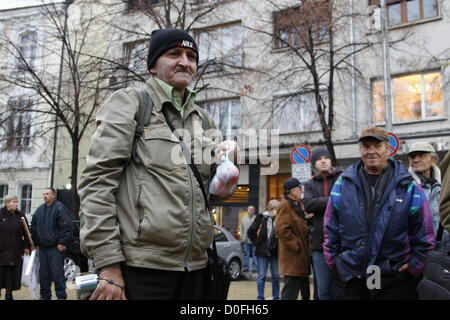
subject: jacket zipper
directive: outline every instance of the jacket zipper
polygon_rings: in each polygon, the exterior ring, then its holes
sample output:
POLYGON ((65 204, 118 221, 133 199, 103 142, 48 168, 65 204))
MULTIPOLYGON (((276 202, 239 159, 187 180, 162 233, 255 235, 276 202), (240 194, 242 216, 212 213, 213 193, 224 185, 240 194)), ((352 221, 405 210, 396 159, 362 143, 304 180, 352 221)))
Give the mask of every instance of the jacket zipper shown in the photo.
MULTIPOLYGON (((189 225, 188 244, 185 257, 184 260, 184 267, 187 271, 188 267, 188 257, 190 252, 192 248, 193 237, 194 233, 194 208, 193 210, 194 202, 194 184, 192 180, 192 175, 191 170, 188 163, 186 163, 186 166, 188 174, 189 185, 190 189, 189 191, 190 195, 189 206, 189 225)), ((185 125, 184 119, 182 116, 182 129, 184 129, 185 125)), ((190 158, 185 160, 190 161, 190 158)), ((180 139, 183 139, 182 135, 180 139)), ((185 143, 186 147, 188 146, 185 143)))

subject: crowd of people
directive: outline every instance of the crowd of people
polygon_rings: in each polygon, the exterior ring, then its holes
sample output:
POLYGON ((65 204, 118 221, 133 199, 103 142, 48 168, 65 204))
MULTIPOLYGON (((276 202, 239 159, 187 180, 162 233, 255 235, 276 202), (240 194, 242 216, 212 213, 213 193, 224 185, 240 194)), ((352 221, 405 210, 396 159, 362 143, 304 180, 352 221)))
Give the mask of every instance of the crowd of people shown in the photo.
MULTIPOLYGON (((229 186, 237 185, 238 176, 228 181, 218 181, 230 192, 214 194, 207 191, 216 174, 219 164, 227 157, 231 166, 239 164, 239 145, 234 141, 216 141, 220 134, 211 116, 195 104, 196 93, 188 88, 194 80, 198 70, 199 54, 195 40, 186 31, 174 29, 160 29, 152 31, 146 67, 151 75, 141 89, 125 88, 112 93, 96 114, 96 127, 78 188, 81 202, 80 222, 80 240, 82 252, 92 261, 100 280, 90 300, 153 299, 208 299, 208 251, 213 239, 213 218, 207 203, 225 200, 234 192, 229 186)), ((321 300, 334 299, 415 299, 417 284, 423 270, 425 255, 435 248, 435 235, 441 223, 447 230, 439 250, 448 253, 450 224, 450 173, 446 173, 450 160, 449 152, 439 168, 436 153, 430 144, 422 142, 414 144, 409 152, 410 168, 406 169, 401 162, 389 158, 389 136, 382 128, 370 127, 362 131, 358 141, 361 159, 343 171, 334 169, 330 153, 324 148, 315 149, 312 157, 313 177, 303 185, 293 177, 284 182, 284 198, 269 201, 265 213, 257 214, 254 207, 249 207, 249 215, 243 219, 241 228, 244 256, 244 270, 257 271, 257 299, 264 299, 264 289, 267 271, 270 266, 273 299, 310 299, 309 278, 312 269, 315 286, 315 297, 321 300), (378 266, 381 273, 381 289, 370 289, 366 284, 369 266, 378 266), (284 277, 280 295, 280 275, 284 277), (249 263, 250 254, 257 258, 249 263)), ((39 247, 41 299, 51 299, 50 285, 54 282, 58 299, 66 299, 63 265, 64 254, 74 228, 66 208, 56 200, 56 190, 49 188, 44 191, 44 204, 36 210, 31 223, 31 237, 35 246, 39 247)), ((0 210, 0 289, 6 289, 5 299, 13 299, 12 292, 20 287, 22 255, 28 255, 31 248, 19 223, 24 215, 18 211, 17 197, 5 197, 5 207, 0 210)))
MULTIPOLYGON (((438 165, 438 156, 433 146, 425 142, 415 142, 408 151, 409 169, 403 163, 390 157, 389 136, 383 128, 369 127, 362 131, 358 140, 361 159, 343 171, 333 167, 330 153, 324 147, 313 150, 311 161, 313 170, 312 178, 303 185, 295 178, 290 178, 284 182, 285 197, 277 207, 270 206, 270 216, 267 212, 255 216, 252 212, 253 222, 247 231, 246 244, 256 247, 257 275, 257 299, 264 300, 264 281, 267 270, 267 262, 260 267, 261 256, 271 263, 272 299, 279 299, 280 274, 284 277, 281 299, 297 300, 300 293, 302 300, 310 300, 309 276, 312 270, 314 287, 314 298, 320 300, 386 300, 396 299, 413 300, 418 299, 417 287, 422 275, 426 254, 433 249, 450 256, 450 240, 448 220, 448 204, 441 200, 441 171, 438 165), (370 287, 367 282, 373 266, 379 268, 380 287, 370 287), (435 242, 439 226, 445 227, 442 240, 435 242), (264 230, 258 237, 257 230, 264 230)), ((450 151, 441 165, 446 170, 450 156, 450 151)), ((250 250, 246 250, 243 257, 247 262, 250 250)))

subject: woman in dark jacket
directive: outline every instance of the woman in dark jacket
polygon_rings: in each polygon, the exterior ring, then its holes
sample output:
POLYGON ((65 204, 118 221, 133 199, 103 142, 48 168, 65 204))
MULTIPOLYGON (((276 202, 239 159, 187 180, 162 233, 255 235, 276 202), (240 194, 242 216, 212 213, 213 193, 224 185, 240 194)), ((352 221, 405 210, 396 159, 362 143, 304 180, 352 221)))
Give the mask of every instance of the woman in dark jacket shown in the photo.
POLYGON ((29 245, 27 241, 21 223, 21 217, 25 217, 18 209, 18 198, 15 196, 6 196, 4 200, 6 206, 0 209, 0 293, 2 288, 6 289, 5 300, 13 300, 13 296, 12 291, 20 289, 21 285, 22 264, 23 254, 30 255, 29 245))
POLYGON ((272 283, 272 292, 273 300, 279 300, 279 284, 278 259, 278 240, 275 233, 275 227, 274 222, 278 206, 279 206, 279 201, 275 200, 270 200, 267 206, 267 211, 257 216, 252 224, 249 228, 247 233, 248 237, 256 247, 255 254, 256 254, 258 271, 257 282, 257 292, 258 290, 257 300, 264 300, 264 290, 267 270, 270 264, 272 283))

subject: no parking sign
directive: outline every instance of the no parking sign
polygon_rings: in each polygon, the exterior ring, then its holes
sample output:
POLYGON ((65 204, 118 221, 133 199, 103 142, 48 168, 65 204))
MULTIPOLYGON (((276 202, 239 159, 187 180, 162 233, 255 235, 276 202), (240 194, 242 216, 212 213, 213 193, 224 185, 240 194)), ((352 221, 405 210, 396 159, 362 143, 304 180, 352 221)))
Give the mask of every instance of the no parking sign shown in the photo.
POLYGON ((388 132, 389 138, 389 150, 390 154, 388 155, 391 157, 395 155, 398 151, 400 146, 400 142, 398 136, 392 133, 388 132))
POLYGON ((292 149, 290 156, 291 162, 293 164, 298 164, 309 163, 311 159, 311 152, 308 146, 301 144, 302 145, 298 145, 292 149))
POLYGON ((298 179, 301 183, 305 183, 307 181, 311 178, 311 152, 308 146, 301 144, 293 148, 291 152, 290 157, 292 165, 291 168, 292 172, 292 176, 298 179))

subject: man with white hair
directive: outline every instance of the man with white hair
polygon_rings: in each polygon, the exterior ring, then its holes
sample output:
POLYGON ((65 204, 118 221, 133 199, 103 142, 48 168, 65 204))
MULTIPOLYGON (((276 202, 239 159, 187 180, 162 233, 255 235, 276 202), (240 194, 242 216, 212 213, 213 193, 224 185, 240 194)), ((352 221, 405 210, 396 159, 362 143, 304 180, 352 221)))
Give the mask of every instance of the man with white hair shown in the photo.
MULTIPOLYGON (((410 165, 409 167, 409 171, 417 182, 422 188, 428 199, 430 204, 432 214, 433 228, 435 234, 437 234, 440 221, 439 210, 439 206, 441 187, 441 172, 437 164, 439 158, 433 146, 429 143, 420 141, 413 144, 410 149, 407 155, 408 155, 410 165)), ((450 237, 447 231, 445 232, 442 244, 439 249, 445 251, 450 251, 450 237)))

